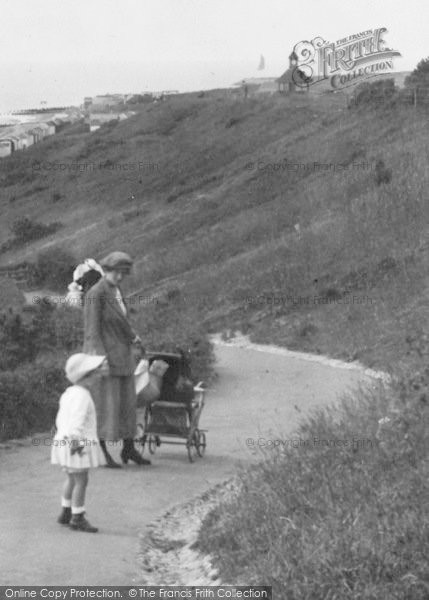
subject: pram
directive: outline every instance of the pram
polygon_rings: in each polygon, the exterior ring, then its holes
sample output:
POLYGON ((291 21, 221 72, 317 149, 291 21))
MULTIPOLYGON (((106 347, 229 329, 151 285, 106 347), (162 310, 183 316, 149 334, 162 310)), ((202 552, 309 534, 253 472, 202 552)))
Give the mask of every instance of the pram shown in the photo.
POLYGON ((163 376, 159 398, 145 406, 143 423, 137 424, 137 444, 142 454, 146 443, 152 455, 161 444, 177 444, 186 446, 189 460, 193 463, 197 456, 203 457, 206 449, 206 430, 199 429, 199 421, 205 402, 205 388, 202 381, 195 386, 191 383, 191 376, 189 362, 184 353, 147 352, 146 357, 149 362, 149 366, 155 361, 164 361, 169 365, 163 376))

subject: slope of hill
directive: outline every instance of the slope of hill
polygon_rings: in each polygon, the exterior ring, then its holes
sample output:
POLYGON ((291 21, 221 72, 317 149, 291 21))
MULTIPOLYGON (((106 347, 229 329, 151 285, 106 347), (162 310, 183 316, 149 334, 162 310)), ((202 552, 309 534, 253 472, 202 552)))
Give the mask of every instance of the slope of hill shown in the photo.
MULTIPOLYGON (((61 222, 63 226, 53 235, 0 255, 1 265, 33 259, 40 250, 52 246, 71 250, 78 260, 90 255, 97 258, 115 247, 131 253, 137 261, 130 289, 144 295, 160 295, 178 311, 206 324, 208 329, 239 328, 258 339, 386 366, 405 353, 405 336, 421 325, 421 314, 426 308, 423 293, 427 289, 428 209, 425 188, 428 183, 427 119, 410 109, 349 111, 341 97, 280 97, 240 100, 217 96, 188 94, 171 97, 165 102, 143 106, 140 113, 123 122, 106 125, 92 135, 75 126, 23 153, 2 160, 0 166, 2 218, 0 232, 3 240, 10 238, 10 228, 15 219, 24 215, 42 223, 61 222)), ((145 304, 139 308, 151 315, 154 308, 145 304)))

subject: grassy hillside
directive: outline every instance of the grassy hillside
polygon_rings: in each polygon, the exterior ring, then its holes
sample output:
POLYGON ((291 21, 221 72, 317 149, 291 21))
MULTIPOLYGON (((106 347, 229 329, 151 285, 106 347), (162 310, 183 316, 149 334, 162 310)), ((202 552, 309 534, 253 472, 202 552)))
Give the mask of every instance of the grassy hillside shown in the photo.
POLYGON ((426 385, 418 387, 416 378, 398 394, 379 389, 363 392, 328 410, 319 411, 306 418, 293 435, 284 431, 281 424, 271 434, 272 446, 254 448, 258 460, 250 469, 242 467, 234 492, 207 515, 200 531, 198 547, 211 556, 224 581, 240 585, 273 585, 273 597, 291 600, 427 600, 429 588, 427 558, 429 550, 428 483, 429 412, 427 403, 428 373, 426 368, 426 385))
MULTIPOLYGON (((7 241, 15 218, 25 216, 44 223, 61 222, 63 226, 53 235, 0 255, 0 264, 34 259, 37 252, 50 246, 71 250, 78 259, 91 255, 97 258, 115 247, 128 251, 136 258, 136 269, 129 288, 146 295, 161 295, 181 314, 186 313, 212 330, 239 328, 259 339, 387 367, 404 354, 404 339, 422 324, 427 286, 428 206, 425 189, 428 184, 427 119, 410 109, 354 111, 346 109, 344 97, 235 99, 207 94, 202 98, 189 94, 144 106, 139 114, 122 123, 107 125, 94 134, 82 132, 82 126, 74 126, 28 151, 0 161, 1 237, 7 241)), ((147 301, 139 304, 147 312, 147 301)))
MULTIPOLYGON (((208 94, 171 97, 166 102, 148 105, 132 118, 89 135, 76 125, 34 148, 0 162, 1 241, 9 242, 18 217, 49 226, 54 233, 25 245, 13 244, 0 255, 0 265, 35 260, 41 251, 51 247, 74 253, 76 260, 122 248, 137 259, 128 291, 136 291, 134 308, 139 330, 148 346, 186 342, 205 369, 210 350, 202 332, 239 329, 259 340, 363 362, 402 373, 402 367, 412 366, 411 372, 393 387, 360 394, 334 410, 315 414, 302 423, 296 436, 308 441, 302 450, 278 448, 242 474, 235 496, 208 515, 201 532, 200 546, 211 553, 224 581, 272 584, 276 593, 295 599, 319 598, 423 600, 427 595, 428 523, 427 519, 428 381, 428 235, 428 117, 412 108, 348 109, 340 95, 238 100, 208 94), (347 440, 340 449, 311 444, 314 438, 347 440), (354 439, 362 431, 365 447, 354 439)), ((26 327, 11 315, 4 328, 15 352, 2 353, 7 365, 24 348, 35 352, 40 346, 59 357, 54 341, 59 337, 63 354, 80 331, 80 315, 71 309, 58 312, 42 304, 26 327)), ((32 397, 46 398, 46 385, 57 396, 58 368, 49 363, 49 370, 32 367, 40 382, 30 392, 20 372, 2 374, 0 402, 15 429, 16 406, 31 406, 32 397)), ((47 404, 35 413, 49 416, 52 406, 47 404)), ((280 426, 275 439, 285 439, 280 426)))

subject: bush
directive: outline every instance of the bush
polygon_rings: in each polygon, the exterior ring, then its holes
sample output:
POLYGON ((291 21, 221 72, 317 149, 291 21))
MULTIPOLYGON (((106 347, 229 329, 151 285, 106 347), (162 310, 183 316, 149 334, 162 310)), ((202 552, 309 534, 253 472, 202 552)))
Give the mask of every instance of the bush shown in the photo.
POLYGON ((7 310, 11 308, 15 310, 20 310, 24 306, 25 302, 25 297, 22 291, 18 287, 17 283, 15 281, 12 277, 0 277, 0 306, 3 310, 7 310))
POLYGON ((65 351, 70 354, 81 350, 83 343, 83 311, 74 307, 66 306, 61 306, 52 312, 51 320, 53 336, 51 346, 65 351))
POLYGON ((82 347, 83 336, 82 325, 82 311, 67 307, 57 308, 48 303, 42 303, 27 308, 22 314, 11 311, 0 316, 0 440, 26 435, 39 429, 46 431, 52 426, 57 408, 59 396, 67 384, 64 373, 64 364, 67 355, 77 351, 82 347))
POLYGON ((52 427, 57 410, 59 397, 67 384, 63 370, 56 366, 48 366, 32 365, 27 367, 21 372, 0 372, 0 441, 23 436, 39 430, 46 431, 52 427))
POLYGON ((37 354, 36 341, 32 335, 32 328, 27 325, 20 314, 12 310, 8 312, 0 315, 0 369, 5 370, 14 369, 22 363, 33 360, 37 354))
POLYGON ((412 92, 412 101, 419 105, 429 105, 429 58, 425 58, 420 61, 412 73, 405 79, 405 89, 412 92))
POLYGON ((370 83, 364 83, 357 87, 354 97, 354 104, 357 106, 367 106, 369 105, 375 107, 388 105, 395 97, 397 93, 397 89, 395 87, 394 79, 385 79, 370 83))
POLYGON ((29 168, 28 162, 28 158, 24 152, 13 152, 11 155, 2 159, 2 172, 5 174, 0 177, 0 181, 3 187, 7 187, 17 185, 21 185, 24 183, 30 183, 38 179, 39 175, 35 170, 29 168))
POLYGON ((14 245, 20 245, 38 239, 42 238, 55 232, 63 225, 57 221, 47 225, 33 221, 27 217, 23 216, 15 220, 11 228, 11 231, 14 236, 14 245))
POLYGON ((39 253, 33 271, 33 280, 35 284, 49 287, 55 290, 61 291, 67 289, 67 285, 72 281, 73 272, 78 261, 73 254, 64 249, 54 246, 39 253))
POLYGON ((54 203, 59 201, 63 197, 61 193, 57 192, 53 192, 51 195, 51 199, 54 203))
POLYGON ((11 310, 5 313, 0 314, 0 370, 13 370, 19 367, 25 368, 26 364, 35 361, 40 354, 57 356, 63 352, 73 352, 82 347, 83 339, 83 322, 82 311, 75 308, 63 306, 57 308, 48 302, 42 302, 41 304, 28 307, 22 312, 11 310))

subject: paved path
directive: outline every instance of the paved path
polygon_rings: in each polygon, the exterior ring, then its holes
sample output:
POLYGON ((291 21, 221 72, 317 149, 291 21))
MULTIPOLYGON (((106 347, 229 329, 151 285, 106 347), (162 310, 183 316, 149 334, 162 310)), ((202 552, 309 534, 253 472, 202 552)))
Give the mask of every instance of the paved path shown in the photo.
MULTIPOLYGON (((238 461, 251 459, 251 454, 246 447, 246 439, 287 439, 301 415, 313 407, 332 403, 343 392, 356 386, 365 376, 359 371, 342 369, 301 359, 235 347, 217 346, 219 379, 209 396, 199 425, 208 429, 208 444, 206 457, 190 465, 184 446, 160 446, 149 467, 128 466, 121 470, 97 469, 91 473, 87 497, 87 510, 90 521, 100 528, 100 533, 93 535, 75 532, 56 524, 62 478, 61 472, 49 464, 49 437, 46 445, 32 446, 28 441, 8 449, 0 449, 0 585, 129 585, 139 581, 137 559, 140 530, 152 520, 174 505, 190 498, 231 476, 238 461)), ((120 448, 111 452, 118 457, 120 448)))

